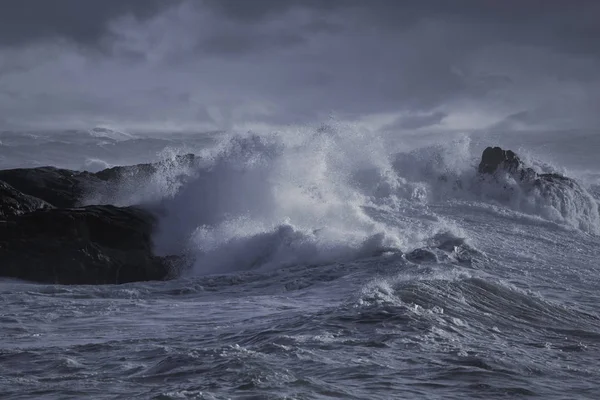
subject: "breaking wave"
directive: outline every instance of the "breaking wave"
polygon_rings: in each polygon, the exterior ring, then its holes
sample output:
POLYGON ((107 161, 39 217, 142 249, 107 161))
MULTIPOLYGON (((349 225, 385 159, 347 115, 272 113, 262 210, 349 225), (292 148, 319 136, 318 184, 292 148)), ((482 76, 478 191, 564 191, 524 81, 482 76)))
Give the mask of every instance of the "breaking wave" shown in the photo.
POLYGON ((318 129, 300 128, 264 135, 252 133, 225 136, 219 144, 198 154, 191 163, 180 151, 168 150, 161 155, 164 160, 152 174, 123 176, 119 186, 94 196, 110 196, 110 201, 119 205, 146 203, 159 204, 159 226, 155 236, 156 251, 160 254, 187 254, 193 261, 192 274, 224 273, 250 269, 269 269, 292 265, 339 262, 389 252, 407 252, 427 245, 428 240, 442 233, 464 238, 465 234, 451 221, 440 217, 429 209, 430 205, 449 201, 490 202, 523 214, 531 214, 592 233, 599 233, 598 202, 580 184, 558 185, 542 189, 526 186, 507 175, 484 179, 476 173, 479 154, 466 136, 446 144, 430 146, 406 152, 401 144, 391 145, 389 138, 375 137, 351 126, 332 124, 318 129))

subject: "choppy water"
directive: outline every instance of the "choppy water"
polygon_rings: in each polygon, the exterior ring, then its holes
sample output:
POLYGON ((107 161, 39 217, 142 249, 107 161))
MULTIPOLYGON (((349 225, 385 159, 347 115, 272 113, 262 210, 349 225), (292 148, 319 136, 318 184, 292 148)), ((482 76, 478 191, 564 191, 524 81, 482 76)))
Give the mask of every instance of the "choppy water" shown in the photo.
POLYGON ((319 130, 301 129, 276 135, 201 135, 158 138, 89 135, 79 132, 31 136, 7 133, 0 135, 2 168, 48 164, 78 168, 149 161, 188 151, 202 154, 205 161, 192 170, 173 166, 146 182, 123 182, 117 193, 91 193, 87 201, 121 204, 161 201, 167 211, 155 236, 157 252, 183 251, 197 259, 193 269, 175 281, 106 286, 57 286, 8 281, 0 282, 0 398, 15 399, 35 398, 273 399, 506 398, 600 398, 599 225, 597 205, 600 164, 586 149, 594 136, 580 138, 579 157, 563 155, 560 134, 546 136, 546 147, 539 147, 540 137, 458 136, 425 144, 392 136, 380 141, 350 127, 338 126, 319 130), (498 184, 478 181, 474 170, 482 147, 489 144, 513 144, 538 169, 563 171, 581 180, 585 197, 566 192, 550 200, 531 194, 502 190, 498 184))

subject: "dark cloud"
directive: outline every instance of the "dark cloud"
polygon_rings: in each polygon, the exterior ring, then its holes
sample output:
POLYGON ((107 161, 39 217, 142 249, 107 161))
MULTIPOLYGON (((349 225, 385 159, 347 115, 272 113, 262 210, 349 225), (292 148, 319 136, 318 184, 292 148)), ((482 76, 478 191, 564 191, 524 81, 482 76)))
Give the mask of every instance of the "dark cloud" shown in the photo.
MULTIPOLYGON (((405 30, 424 20, 440 20, 461 24, 472 24, 473 42, 482 37, 486 40, 507 41, 560 47, 563 51, 597 54, 600 50, 600 25, 597 21, 600 14, 600 2, 596 0, 577 0, 570 2, 559 0, 510 0, 506 1, 482 0, 372 0, 368 1, 358 0, 199 0, 190 2, 198 9, 211 8, 218 16, 234 21, 239 24, 258 24, 281 16, 294 10, 306 10, 314 12, 313 21, 302 28, 309 30, 324 29, 340 29, 341 25, 332 24, 328 19, 338 17, 345 20, 347 29, 355 29, 360 26, 368 26, 374 30, 405 30)), ((58 0, 45 1, 33 0, 3 0, 1 4, 0 21, 0 44, 19 44, 51 37, 61 37, 85 44, 96 44, 107 32, 107 23, 117 17, 129 14, 143 19, 155 15, 166 8, 175 6, 184 0, 104 0, 100 1, 58 0)), ((269 42, 275 47, 288 40, 300 41, 303 32, 273 32, 273 36, 284 36, 288 39, 277 40, 259 35, 245 37, 241 30, 235 35, 214 36, 205 46, 207 51, 227 54, 237 51, 244 52, 253 47, 267 47, 269 42)))
POLYGON ((250 1, 228 0, 209 0, 205 3, 211 6, 224 17, 247 23, 258 23, 285 13, 292 9, 306 9, 329 15, 360 16, 355 20, 356 24, 368 24, 374 29, 388 29, 405 30, 424 20, 442 20, 451 22, 472 24, 473 40, 482 35, 486 40, 507 41, 560 47, 564 51, 597 54, 600 49, 600 25, 598 21, 600 14, 600 0, 577 0, 570 2, 562 0, 509 0, 505 1, 487 0, 366 0, 254 0, 250 1))
POLYGON ((0 107, 6 114, 4 124, 90 123, 106 120, 135 125, 176 124, 214 124, 216 128, 229 128, 245 123, 270 124, 311 123, 334 112, 342 118, 375 121, 380 125, 402 129, 502 126, 507 129, 548 124, 600 126, 593 104, 600 103, 600 1, 592 0, 455 0, 103 0, 3 0, 0 12, 0 107))
POLYGON ((301 35, 284 31, 266 34, 248 32, 244 34, 223 32, 212 35, 203 40, 197 48, 199 50, 206 53, 224 55, 249 53, 276 48, 287 48, 303 44, 306 39, 301 35))
POLYGON ((3 0, 0 4, 0 45, 16 45, 38 40, 59 37, 85 44, 95 44, 106 34, 107 24, 110 20, 121 15, 130 14, 140 18, 146 18, 155 14, 166 7, 174 5, 177 0, 102 0, 96 1, 72 0, 3 0))

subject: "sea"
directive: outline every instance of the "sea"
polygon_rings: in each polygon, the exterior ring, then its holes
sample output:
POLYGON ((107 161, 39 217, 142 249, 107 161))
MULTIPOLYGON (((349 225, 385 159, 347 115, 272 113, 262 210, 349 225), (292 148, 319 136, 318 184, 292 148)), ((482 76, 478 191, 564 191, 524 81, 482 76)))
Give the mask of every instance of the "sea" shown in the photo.
POLYGON ((93 286, 46 285, 6 279, 0 281, 0 399, 494 399, 499 398, 600 399, 600 132, 579 130, 535 131, 402 132, 378 130, 337 120, 316 124, 246 132, 129 133, 108 127, 57 131, 5 131, 0 133, 0 168, 51 166, 96 172, 108 167, 166 160, 155 174, 142 180, 122 179, 115 191, 86 193, 83 204, 161 205, 162 212, 153 238, 156 254, 183 254, 191 265, 170 281, 93 286), (549 193, 525 189, 509 175, 483 179, 476 171, 484 147, 497 146, 514 150, 525 163, 540 173, 559 173, 575 179, 579 186, 549 193), (199 163, 181 164, 177 155, 196 153, 199 163))

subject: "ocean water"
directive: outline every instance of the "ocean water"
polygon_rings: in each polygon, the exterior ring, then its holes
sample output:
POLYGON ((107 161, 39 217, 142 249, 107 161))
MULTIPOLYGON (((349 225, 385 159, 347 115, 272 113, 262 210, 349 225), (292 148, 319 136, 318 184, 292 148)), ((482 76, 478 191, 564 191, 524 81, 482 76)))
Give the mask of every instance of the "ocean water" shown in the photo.
POLYGON ((95 171, 111 166, 149 162, 191 152, 201 156, 199 163, 191 167, 169 162, 147 181, 122 180, 115 191, 89 193, 82 203, 161 204, 164 210, 154 237, 157 254, 187 254, 194 265, 176 280, 108 286, 59 286, 0 280, 0 399, 411 399, 517 398, 600 399, 600 216, 600 165, 597 132, 534 132, 509 134, 498 132, 445 133, 418 135, 371 131, 338 122, 316 127, 293 127, 270 133, 129 134, 108 129, 38 133, 8 132, 0 133, 0 168, 47 165, 95 171), (482 149, 491 144, 513 149, 539 172, 560 172, 576 179, 582 187, 543 194, 525 190, 505 176, 502 183, 478 178, 476 171, 482 149))

